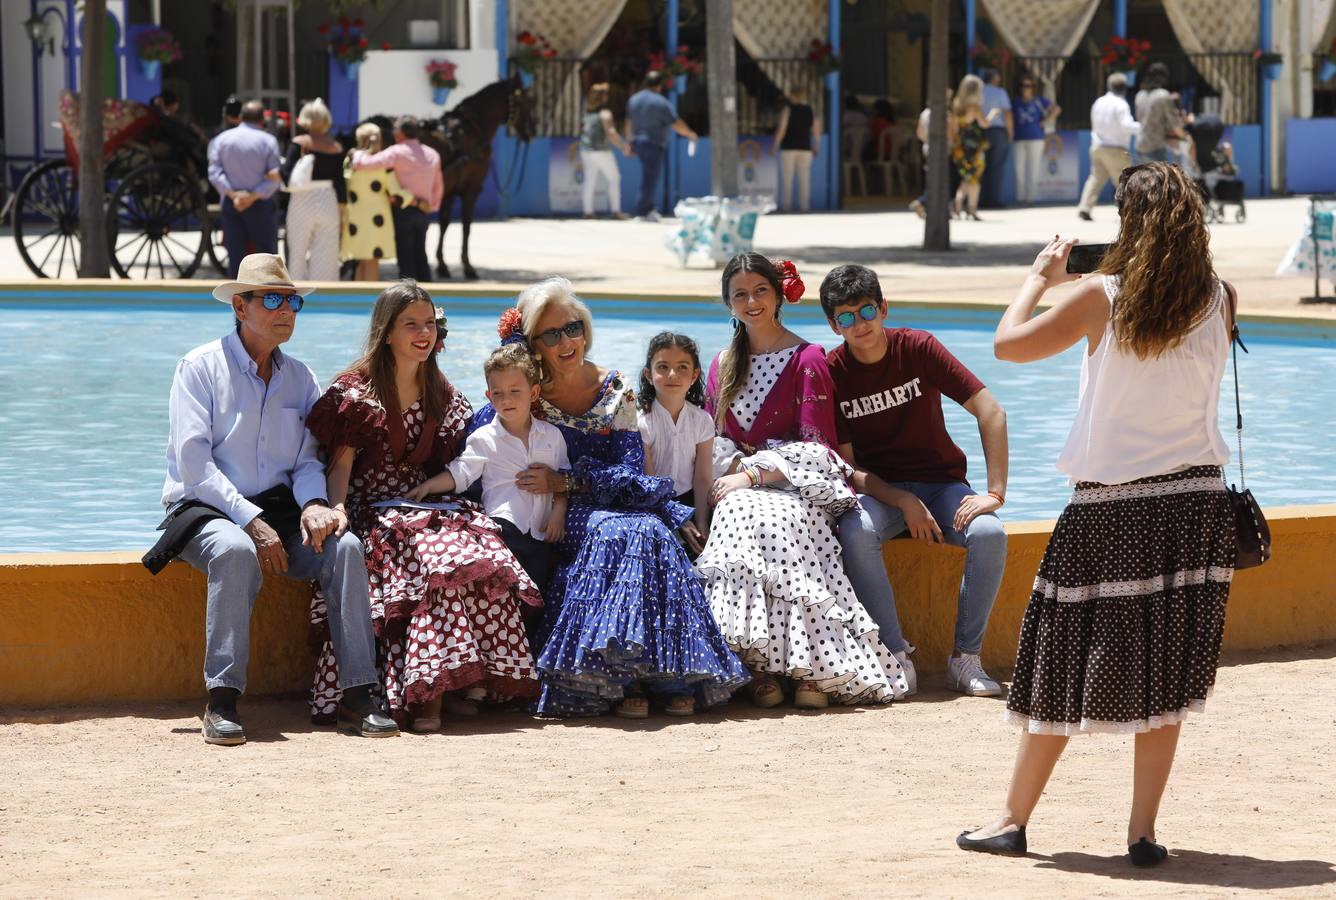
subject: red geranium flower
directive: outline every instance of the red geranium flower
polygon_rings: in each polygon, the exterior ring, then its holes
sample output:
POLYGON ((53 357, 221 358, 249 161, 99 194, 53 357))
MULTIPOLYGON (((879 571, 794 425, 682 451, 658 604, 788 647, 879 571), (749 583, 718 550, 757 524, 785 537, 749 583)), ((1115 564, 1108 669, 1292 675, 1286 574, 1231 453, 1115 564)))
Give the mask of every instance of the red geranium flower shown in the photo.
POLYGON ((498 325, 498 335, 503 340, 507 339, 520 331, 522 327, 522 317, 518 307, 510 307, 500 317, 498 325))
POLYGON ((343 16, 339 18, 339 23, 342 28, 346 29, 350 27, 350 20, 347 16, 343 16))
POLYGON ((324 36, 328 35, 330 31, 330 27, 329 23, 322 23, 317 27, 317 31, 320 35, 324 36))
POLYGON ((358 45, 364 48, 368 46, 368 39, 364 36, 359 38, 358 45))
POLYGON ((528 30, 521 32, 516 39, 517 43, 527 45, 532 45, 537 42, 533 35, 528 30))
POLYGON ((788 260, 782 260, 779 265, 782 291, 787 302, 796 303, 800 301, 805 291, 805 286, 793 262, 788 260))
POLYGON ((382 45, 382 49, 387 51, 391 49, 391 45, 389 41, 385 41, 382 45))

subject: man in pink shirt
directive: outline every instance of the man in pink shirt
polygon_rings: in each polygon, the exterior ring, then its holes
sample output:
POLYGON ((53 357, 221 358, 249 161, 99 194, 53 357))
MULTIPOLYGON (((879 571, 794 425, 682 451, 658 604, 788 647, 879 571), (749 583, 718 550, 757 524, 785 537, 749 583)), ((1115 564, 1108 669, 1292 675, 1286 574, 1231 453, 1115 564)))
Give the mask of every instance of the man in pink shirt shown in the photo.
POLYGON ((394 209, 395 245, 401 277, 413 278, 420 282, 431 282, 431 271, 426 251, 426 234, 432 215, 439 210, 444 191, 440 157, 437 151, 420 143, 420 124, 414 116, 403 116, 397 120, 394 132, 395 144, 373 155, 358 154, 354 156, 353 169, 392 169, 401 187, 414 195, 414 202, 394 209))

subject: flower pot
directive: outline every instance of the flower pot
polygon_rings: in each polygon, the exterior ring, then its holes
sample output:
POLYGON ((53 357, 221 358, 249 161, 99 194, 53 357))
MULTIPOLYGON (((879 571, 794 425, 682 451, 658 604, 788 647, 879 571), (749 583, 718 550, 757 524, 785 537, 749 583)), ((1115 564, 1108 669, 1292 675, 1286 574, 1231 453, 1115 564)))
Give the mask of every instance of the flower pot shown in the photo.
POLYGON ((686 93, 688 85, 688 75, 685 73, 674 76, 673 83, 673 87, 674 93, 680 96, 686 93))
POLYGON ((1124 73, 1126 80, 1128 86, 1135 86, 1137 73, 1135 69, 1129 69, 1124 73))
POLYGON ((839 77, 839 70, 837 69, 826 73, 823 77, 827 88, 832 91, 835 91, 837 86, 837 81, 839 77))
POLYGON ((520 70, 519 75, 523 88, 528 88, 533 86, 535 79, 535 73, 528 71, 520 70))
POLYGON ((1324 82, 1336 77, 1336 61, 1329 58, 1323 60, 1323 62, 1319 70, 1319 79, 1324 82))
POLYGON ((139 59, 139 65, 144 78, 150 81, 155 81, 159 78, 162 63, 158 60, 151 60, 139 59))
POLYGON ((451 88, 447 87, 443 87, 433 86, 432 93, 433 103, 437 105, 445 105, 451 92, 451 88))
POLYGON ((362 61, 340 61, 341 68, 344 78, 350 81, 357 80, 358 72, 362 61))
POLYGON ((1269 81, 1275 81, 1280 78, 1283 70, 1283 63, 1267 63, 1262 66, 1263 74, 1264 78, 1269 81))

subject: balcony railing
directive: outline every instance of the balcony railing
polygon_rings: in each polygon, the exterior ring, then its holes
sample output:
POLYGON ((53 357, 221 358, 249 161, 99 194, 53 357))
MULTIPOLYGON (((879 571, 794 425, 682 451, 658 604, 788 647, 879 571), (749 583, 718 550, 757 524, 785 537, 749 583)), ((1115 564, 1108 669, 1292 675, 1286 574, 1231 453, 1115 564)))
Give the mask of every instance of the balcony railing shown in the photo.
MULTIPOLYGON (((588 60, 557 58, 537 62, 533 86, 538 136, 572 137, 579 135, 584 112, 584 98, 589 86, 600 82, 610 84, 609 108, 621 127, 630 95, 640 88, 646 69, 645 60, 599 58, 588 60)), ((819 117, 825 107, 824 82, 813 65, 804 58, 750 60, 740 55, 737 68, 738 86, 738 125, 740 134, 763 134, 774 132, 786 93, 801 85, 807 92, 807 100, 819 117)), ((677 94, 679 115, 699 134, 708 134, 708 96, 704 73, 685 77, 685 90, 677 94)))
MULTIPOLYGON (((1259 97, 1260 65, 1251 53, 1229 53, 1153 55, 1146 62, 1163 61, 1170 70, 1169 87, 1181 94, 1183 107, 1190 110, 1215 109, 1227 124, 1256 124, 1259 120, 1259 97)), ((1053 98, 1063 109, 1058 125, 1064 129, 1089 129, 1089 113, 1092 102, 1105 92, 1105 81, 1109 73, 1120 70, 1118 66, 1106 66, 1097 58, 1078 53, 1072 57, 1013 57, 1002 71, 1005 86, 1011 91, 1022 74, 1028 73, 1046 87, 1041 92, 1053 98)), ((1136 88, 1135 84, 1129 91, 1129 98, 1136 88)))

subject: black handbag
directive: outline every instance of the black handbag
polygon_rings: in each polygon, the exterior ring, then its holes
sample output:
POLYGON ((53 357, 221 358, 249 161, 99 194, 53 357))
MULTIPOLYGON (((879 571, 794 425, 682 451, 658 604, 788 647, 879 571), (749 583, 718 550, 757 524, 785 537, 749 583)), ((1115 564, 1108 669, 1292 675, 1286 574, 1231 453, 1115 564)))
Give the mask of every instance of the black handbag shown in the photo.
POLYGON ((1236 429, 1240 475, 1239 486, 1228 485, 1227 493, 1236 523, 1237 543, 1235 570, 1260 566, 1269 560, 1272 554, 1270 529, 1261 509, 1252 493, 1246 486, 1242 440, 1243 424, 1238 384, 1237 351, 1241 347, 1245 353, 1250 352, 1241 340, 1237 319, 1236 296, 1232 285, 1224 283, 1230 305, 1232 328, 1230 333, 1236 405, 1236 429))

